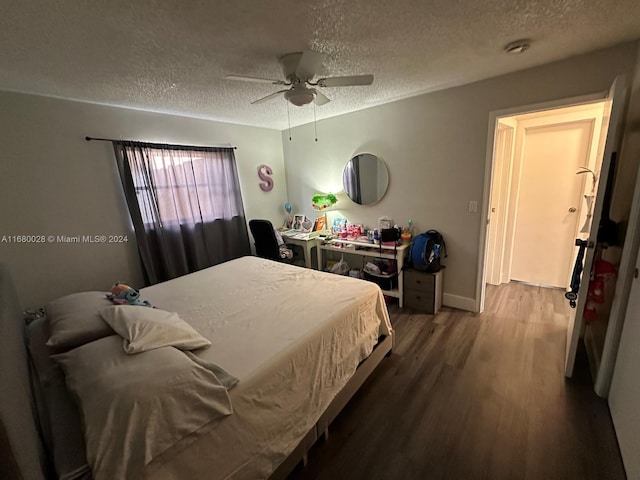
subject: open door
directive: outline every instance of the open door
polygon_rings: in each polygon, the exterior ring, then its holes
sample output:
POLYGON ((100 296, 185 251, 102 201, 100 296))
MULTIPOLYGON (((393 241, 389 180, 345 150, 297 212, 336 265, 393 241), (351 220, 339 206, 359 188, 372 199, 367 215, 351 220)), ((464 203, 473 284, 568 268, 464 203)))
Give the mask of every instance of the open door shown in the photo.
POLYGON ((600 172, 598 174, 598 185, 591 220, 591 224, 584 254, 584 261, 580 285, 575 302, 575 308, 571 313, 568 324, 567 331, 565 370, 565 377, 572 377, 578 345, 584 326, 583 314, 585 306, 589 279, 593 264, 599 228, 603 212, 603 208, 612 159, 617 157, 620 146, 621 128, 627 97, 627 89, 625 77, 617 77, 610 88, 608 96, 609 124, 600 172))
POLYGON ((509 277, 503 270, 505 243, 506 245, 508 199, 510 191, 512 162, 515 145, 516 131, 515 126, 501 119, 497 121, 495 142, 492 181, 490 197, 490 208, 487 220, 488 230, 488 242, 486 266, 486 281, 483 281, 483 289, 486 282, 496 286, 510 281, 509 277))

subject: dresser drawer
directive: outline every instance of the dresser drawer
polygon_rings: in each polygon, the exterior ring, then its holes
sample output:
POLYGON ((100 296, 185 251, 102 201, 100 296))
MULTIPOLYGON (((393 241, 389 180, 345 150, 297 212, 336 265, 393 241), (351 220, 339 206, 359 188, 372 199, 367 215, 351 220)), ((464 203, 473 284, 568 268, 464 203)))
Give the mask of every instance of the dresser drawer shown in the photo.
POLYGON ((410 269, 404 271, 404 279, 405 289, 412 289, 422 291, 428 291, 433 292, 435 287, 436 275, 441 272, 433 273, 422 272, 410 269))
POLYGON ((424 292, 413 290, 409 290, 405 289, 404 294, 404 306, 413 309, 421 311, 428 313, 435 313, 434 306, 434 294, 425 294, 424 292))
POLYGON ((432 314, 437 313, 442 305, 442 296, 443 270, 433 273, 424 272, 408 269, 404 271, 404 289, 403 299, 404 305, 410 308, 432 314))

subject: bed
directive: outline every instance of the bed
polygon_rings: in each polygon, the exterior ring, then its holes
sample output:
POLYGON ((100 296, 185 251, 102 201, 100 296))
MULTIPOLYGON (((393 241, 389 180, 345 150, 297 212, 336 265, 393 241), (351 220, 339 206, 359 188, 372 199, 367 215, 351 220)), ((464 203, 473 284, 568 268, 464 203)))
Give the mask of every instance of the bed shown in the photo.
MULTIPOLYGON (((210 347, 193 351, 198 361, 217 365, 240 381, 227 391, 233 412, 195 431, 189 432, 145 460, 141 478, 158 479, 234 479, 285 478, 327 428, 331 422, 372 371, 392 349, 393 334, 382 292, 376 284, 253 257, 241 258, 141 290, 141 297, 162 311, 174 312, 211 343, 210 347)), ((37 400, 37 381, 31 386, 29 367, 38 337, 27 328, 28 348, 24 340, 25 331, 16 296, 7 268, 0 269, 0 378, 3 386, 0 401, 0 478, 41 479, 59 470, 60 459, 51 453, 38 422, 42 408, 37 400)), ((76 465, 75 475, 53 475, 62 478, 88 478, 76 465)), ((65 444, 72 443, 70 429, 64 431, 65 444)))

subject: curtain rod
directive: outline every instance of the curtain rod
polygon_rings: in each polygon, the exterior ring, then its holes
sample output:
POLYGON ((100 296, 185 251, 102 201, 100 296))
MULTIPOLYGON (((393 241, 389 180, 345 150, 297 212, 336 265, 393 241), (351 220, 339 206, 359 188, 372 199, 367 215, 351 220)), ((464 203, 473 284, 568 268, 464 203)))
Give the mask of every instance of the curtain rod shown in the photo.
POLYGON ((152 145, 168 145, 179 148, 228 148, 237 149, 237 146, 217 146, 219 147, 211 146, 202 146, 186 145, 166 144, 162 144, 155 142, 146 142, 130 140, 115 139, 99 138, 87 136, 85 138, 86 141, 104 141, 111 142, 134 143, 148 143, 152 145))

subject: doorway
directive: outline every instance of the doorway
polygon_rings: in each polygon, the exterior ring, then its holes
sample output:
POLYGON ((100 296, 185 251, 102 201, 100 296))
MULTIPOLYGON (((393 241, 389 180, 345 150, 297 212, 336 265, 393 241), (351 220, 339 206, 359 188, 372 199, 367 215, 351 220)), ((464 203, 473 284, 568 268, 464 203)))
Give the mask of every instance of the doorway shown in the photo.
MULTIPOLYGON (((597 252, 606 247, 608 240, 601 236, 602 221, 608 219, 609 207, 605 207, 606 195, 611 195, 616 161, 620 148, 623 120, 629 94, 628 79, 624 76, 617 76, 608 91, 571 99, 558 100, 536 105, 490 113, 490 119, 488 132, 482 212, 486 215, 486 223, 482 225, 478 248, 478 270, 476 288, 476 312, 480 313, 484 311, 489 243, 490 205, 494 172, 494 157, 497 138, 497 126, 500 118, 518 115, 525 111, 534 112, 548 111, 566 106, 587 106, 600 102, 604 103, 598 151, 599 168, 593 176, 591 202, 584 202, 590 207, 584 209, 585 222, 580 230, 582 240, 578 240, 580 255, 576 254, 574 258, 582 258, 581 264, 576 261, 576 267, 571 284, 571 292, 565 292, 565 296, 571 294, 573 307, 567 317, 566 353, 564 373, 566 377, 572 377, 578 348, 581 338, 586 338, 586 322, 583 314, 587 310, 590 283, 589 279, 593 271, 597 252)), ((590 364, 594 363, 597 374, 595 389, 599 395, 606 395, 618 346, 622 319, 620 312, 624 311, 622 302, 627 300, 624 292, 620 296, 614 295, 603 345, 598 355, 588 355, 590 364)), ((628 265, 620 260, 620 276, 629 275, 628 265)), ((622 258, 630 252, 623 245, 622 258)), ((594 284, 592 295, 599 295, 598 290, 594 284)), ((595 312, 603 315, 609 315, 603 312, 595 312)), ((531 255, 539 255, 538 250, 531 255)))
POLYGON ((573 241, 577 238, 587 238, 589 230, 590 207, 596 184, 596 174, 599 170, 606 131, 603 120, 605 101, 498 117, 496 121, 487 241, 486 284, 499 285, 514 280, 538 286, 564 289, 569 286, 573 264, 577 251, 573 241))

